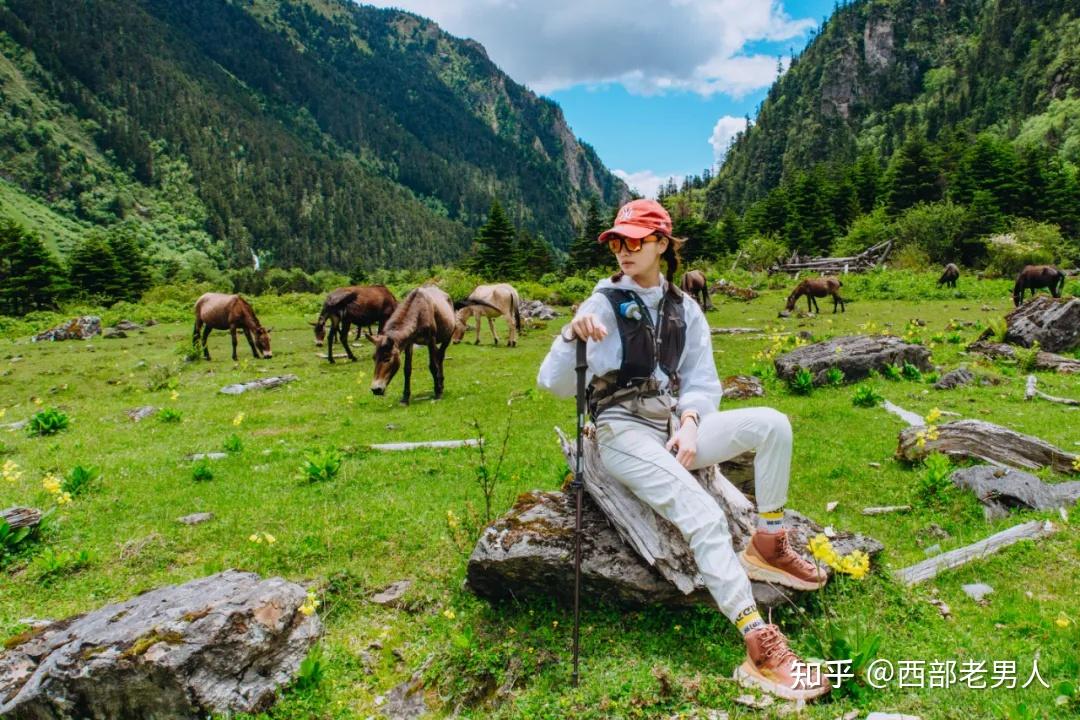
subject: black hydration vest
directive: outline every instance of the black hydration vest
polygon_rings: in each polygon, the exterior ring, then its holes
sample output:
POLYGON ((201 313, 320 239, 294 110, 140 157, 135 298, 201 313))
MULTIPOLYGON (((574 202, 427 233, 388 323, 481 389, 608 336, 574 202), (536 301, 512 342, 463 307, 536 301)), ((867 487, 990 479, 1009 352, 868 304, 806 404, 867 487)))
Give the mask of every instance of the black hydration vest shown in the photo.
MULTIPOLYGON (((682 310, 683 293, 671 285, 659 303, 659 332, 654 326, 650 312, 638 294, 632 290, 616 288, 604 288, 599 291, 609 300, 614 312, 622 348, 621 366, 616 373, 593 379, 588 392, 590 413, 595 419, 599 413, 619 397, 635 395, 635 391, 644 391, 643 386, 654 386, 649 381, 658 366, 669 378, 668 393, 677 396, 679 388, 678 366, 685 345, 686 325, 682 310)), ((659 392, 655 387, 648 392, 659 392)))

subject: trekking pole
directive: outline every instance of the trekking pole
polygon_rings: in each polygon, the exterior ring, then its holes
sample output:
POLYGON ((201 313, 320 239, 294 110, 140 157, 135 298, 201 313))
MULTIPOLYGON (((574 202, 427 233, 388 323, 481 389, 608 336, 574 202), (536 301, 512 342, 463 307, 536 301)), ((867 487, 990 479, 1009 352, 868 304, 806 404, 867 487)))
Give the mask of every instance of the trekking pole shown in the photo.
POLYGON ((574 616, 573 623, 573 669, 572 682, 574 687, 578 687, 579 677, 579 625, 581 565, 582 508, 584 483, 583 462, 583 437, 586 402, 585 378, 587 365, 586 358, 586 341, 578 339, 576 343, 576 379, 577 427, 574 478, 570 484, 575 496, 576 509, 575 520, 574 600, 573 605, 574 616))

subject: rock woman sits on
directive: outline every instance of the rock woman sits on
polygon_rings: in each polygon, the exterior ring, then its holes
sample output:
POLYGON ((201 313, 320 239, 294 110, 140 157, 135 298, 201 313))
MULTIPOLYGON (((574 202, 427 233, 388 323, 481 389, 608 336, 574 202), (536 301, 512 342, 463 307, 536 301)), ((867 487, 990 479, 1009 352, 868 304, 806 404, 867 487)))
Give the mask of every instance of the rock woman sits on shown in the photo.
POLYGON ((671 217, 658 202, 638 199, 621 207, 614 226, 600 235, 597 242, 608 243, 619 264, 619 272, 599 283, 552 346, 539 371, 538 384, 563 398, 575 395, 575 340, 586 340, 589 411, 594 421, 600 456, 606 471, 679 529, 691 547, 704 582, 721 611, 738 627, 746 643, 747 659, 735 670, 735 678, 785 698, 811 700, 830 692, 830 683, 818 672, 808 672, 776 626, 764 623, 751 593, 751 578, 805 590, 817 589, 826 583, 826 574, 791 548, 783 521, 791 459, 792 430, 786 416, 768 407, 718 411, 722 391, 713 358, 710 332, 700 306, 686 298, 673 284, 681 242, 671 237, 671 217), (745 551, 736 555, 726 517, 716 501, 700 486, 690 471, 727 460, 749 450, 755 450, 755 491, 759 512, 759 525, 745 551), (660 272, 661 259, 666 262, 665 275, 660 272))

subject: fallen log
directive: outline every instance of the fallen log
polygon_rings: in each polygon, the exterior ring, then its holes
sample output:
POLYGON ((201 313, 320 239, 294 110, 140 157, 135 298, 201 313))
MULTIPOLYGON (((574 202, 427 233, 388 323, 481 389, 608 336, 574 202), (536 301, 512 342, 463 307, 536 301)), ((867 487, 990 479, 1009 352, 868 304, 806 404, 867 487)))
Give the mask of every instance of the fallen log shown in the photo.
POLYGON ((1007 327, 1004 341, 1030 348, 1036 341, 1041 348, 1049 352, 1057 352, 1068 351, 1080 346, 1080 298, 1063 299, 1046 296, 1039 296, 1015 309, 1005 316, 1007 327))
POLYGON ((921 345, 907 343, 898 337, 875 335, 856 335, 839 337, 797 348, 776 358, 774 362, 778 376, 785 381, 792 379, 800 368, 804 368, 812 374, 816 385, 828 383, 826 373, 831 368, 837 368, 844 372, 844 382, 849 383, 869 376, 871 371, 880 371, 888 364, 901 366, 908 362, 924 372, 929 372, 932 368, 929 350, 921 345))
MULTIPOLYGON (((1032 369, 1053 371, 1063 374, 1069 374, 1080 373, 1080 360, 1078 360, 1040 349, 1036 354, 1033 363, 1032 369)), ((984 340, 980 340, 967 346, 967 352, 980 354, 990 358, 1001 358, 1017 360, 1016 347, 1005 343, 997 343, 984 340)))
POLYGON ((925 421, 923 417, 913 412, 904 409, 894 404, 887 400, 884 400, 882 405, 885 410, 901 418, 910 427, 920 426, 925 425, 925 421))
POLYGON ((465 439, 461 440, 429 441, 374 444, 369 445, 369 449, 381 451, 407 451, 407 450, 431 448, 439 449, 469 447, 475 447, 482 444, 482 440, 478 439, 465 439))
POLYGON ((742 334, 761 333, 761 328, 741 327, 714 327, 709 330, 712 335, 729 335, 742 334))
POLYGON ((1053 396, 1036 389, 1037 379, 1035 375, 1028 375, 1026 382, 1025 400, 1029 401, 1035 397, 1041 398, 1050 402, 1072 406, 1080 406, 1080 401, 1074 399, 1064 398, 1053 396))
POLYGON ((738 300, 745 301, 756 299, 759 295, 757 291, 749 287, 744 288, 731 283, 724 279, 721 279, 717 282, 709 287, 709 292, 714 295, 719 294, 738 300))
POLYGON ((912 507, 909 505, 899 505, 897 506, 887 506, 867 507, 862 509, 861 513, 866 516, 872 516, 895 513, 911 512, 912 507))
POLYGON ((282 376, 275 376, 246 382, 228 385, 221 388, 220 392, 224 394, 235 395, 241 394, 250 390, 261 389, 268 389, 273 388, 296 381, 298 378, 294 373, 282 376))
POLYGON ((1023 539, 1038 539, 1049 535, 1056 531, 1056 527, 1049 521, 1034 520, 1013 527, 970 545, 941 554, 895 572, 896 579, 908 585, 913 585, 931 579, 944 570, 954 568, 995 553, 1023 539))
POLYGON ((923 438, 924 442, 920 445, 918 434, 922 431, 914 426, 901 430, 896 455, 909 462, 919 462, 932 452, 940 452, 955 458, 980 460, 991 464, 1026 469, 1036 469, 1047 467, 1064 474, 1078 474, 1074 465, 1077 455, 1063 450, 1039 438, 1014 431, 996 424, 978 420, 959 420, 937 426, 937 439, 923 438))

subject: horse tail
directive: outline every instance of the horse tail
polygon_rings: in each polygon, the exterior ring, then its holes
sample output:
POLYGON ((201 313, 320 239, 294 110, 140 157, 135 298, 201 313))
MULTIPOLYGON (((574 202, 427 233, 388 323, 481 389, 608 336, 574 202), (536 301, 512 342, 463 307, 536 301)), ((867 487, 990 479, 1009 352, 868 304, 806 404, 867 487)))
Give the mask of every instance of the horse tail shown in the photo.
POLYGON ((520 311, 520 299, 516 292, 513 294, 513 312, 515 325, 517 332, 522 332, 522 323, 520 311))

